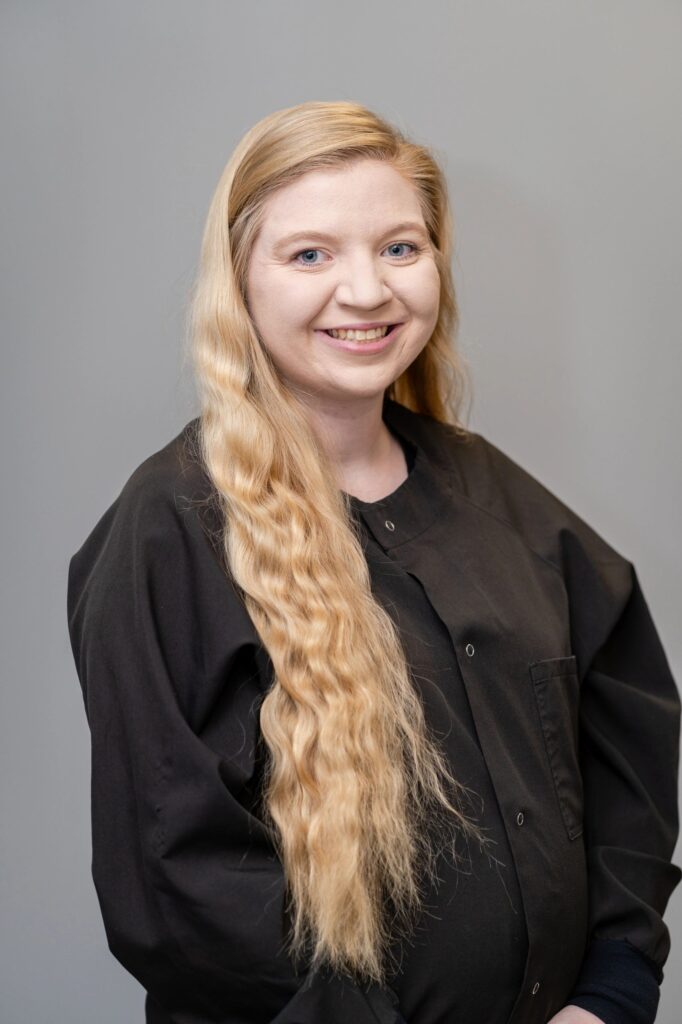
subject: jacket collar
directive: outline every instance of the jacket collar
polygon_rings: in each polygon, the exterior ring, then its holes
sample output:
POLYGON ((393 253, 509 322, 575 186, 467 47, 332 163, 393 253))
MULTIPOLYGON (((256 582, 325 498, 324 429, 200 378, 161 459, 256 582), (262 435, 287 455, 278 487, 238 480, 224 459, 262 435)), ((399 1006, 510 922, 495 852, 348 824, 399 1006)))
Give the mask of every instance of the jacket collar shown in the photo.
POLYGON ((444 515, 452 499, 450 475, 446 464, 439 455, 433 434, 444 426, 416 413, 387 397, 384 402, 383 417, 387 425, 413 453, 413 464, 408 477, 390 494, 378 501, 366 502, 352 495, 348 495, 351 509, 361 516, 375 538, 385 550, 390 550, 416 538, 427 530, 438 519, 444 515))

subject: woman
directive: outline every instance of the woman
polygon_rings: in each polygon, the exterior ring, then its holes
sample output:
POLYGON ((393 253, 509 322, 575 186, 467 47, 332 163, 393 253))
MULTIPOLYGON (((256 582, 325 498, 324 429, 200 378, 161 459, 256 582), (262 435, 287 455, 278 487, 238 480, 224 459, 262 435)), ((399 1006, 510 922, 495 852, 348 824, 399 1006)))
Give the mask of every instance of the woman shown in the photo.
POLYGON ((671 861, 677 833, 678 693, 632 564, 510 458, 459 420, 466 376, 452 345, 458 312, 451 277, 451 226, 445 179, 431 154, 359 104, 310 102, 271 114, 246 133, 223 172, 209 211, 193 304, 192 339, 202 414, 139 466, 71 560, 68 590, 69 628, 92 738, 93 874, 111 951, 145 987, 148 1023, 425 1024, 458 1021, 474 1024, 642 1024, 653 1021, 670 940, 662 915, 681 872, 671 861))

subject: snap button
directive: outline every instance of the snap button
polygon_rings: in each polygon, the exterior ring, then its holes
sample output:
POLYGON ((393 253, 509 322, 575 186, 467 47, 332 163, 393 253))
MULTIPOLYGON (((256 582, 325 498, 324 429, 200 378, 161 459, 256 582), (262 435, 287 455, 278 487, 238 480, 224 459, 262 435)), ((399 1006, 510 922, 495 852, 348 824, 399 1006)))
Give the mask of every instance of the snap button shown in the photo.
POLYGON ((518 826, 522 826, 524 822, 524 815, 522 811, 519 811, 516 817, 516 822, 518 826))
POLYGON ((385 520, 385 526, 388 530, 393 531, 395 530, 395 526, 393 522, 389 520, 385 520))
POLYGON ((540 983, 536 981, 532 989, 532 994, 535 995, 538 991, 540 987, 540 983))
POLYGON ((465 648, 466 654, 471 658, 474 654, 475 650, 474 646, 470 643, 468 643, 465 648))

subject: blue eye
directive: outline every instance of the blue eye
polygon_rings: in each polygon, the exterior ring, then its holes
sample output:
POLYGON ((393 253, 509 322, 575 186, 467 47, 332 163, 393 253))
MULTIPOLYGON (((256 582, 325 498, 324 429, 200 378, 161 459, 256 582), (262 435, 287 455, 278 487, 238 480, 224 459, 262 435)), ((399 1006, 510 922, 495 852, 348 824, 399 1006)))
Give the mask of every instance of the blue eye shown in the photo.
MULTIPOLYGON (((318 253, 322 250, 316 249, 309 249, 301 251, 293 258, 298 261, 299 256, 306 256, 312 253, 318 253)), ((314 266, 318 264, 312 263, 308 261, 303 261, 303 265, 314 266)))
MULTIPOLYGON (((320 249, 313 248, 300 251, 293 258, 294 261, 303 266, 314 267, 320 265, 320 261, 313 261, 306 259, 300 259, 316 253, 321 253, 320 249)), ((408 247, 411 251, 403 255, 398 255, 392 253, 393 258, 399 260, 404 260, 418 251, 418 246, 413 243, 391 243, 386 250, 394 250, 397 248, 408 247)))
MULTIPOLYGON (((418 248, 412 243, 393 243, 387 247, 390 249, 392 249, 408 246, 414 251, 418 248)), ((396 256, 396 258, 403 259, 406 257, 404 256, 396 256)), ((405 255, 412 255, 412 253, 408 253, 405 255)))

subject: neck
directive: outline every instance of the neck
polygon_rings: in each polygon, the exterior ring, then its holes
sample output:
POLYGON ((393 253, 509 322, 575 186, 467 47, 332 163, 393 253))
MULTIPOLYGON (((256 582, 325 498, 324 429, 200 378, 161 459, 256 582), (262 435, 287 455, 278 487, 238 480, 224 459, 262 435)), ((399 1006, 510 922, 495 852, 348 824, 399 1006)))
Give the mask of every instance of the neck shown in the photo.
POLYGON ((383 420, 383 393, 368 398, 346 403, 306 403, 310 422, 335 468, 337 478, 341 487, 346 491, 352 482, 387 464, 399 446, 383 420))

